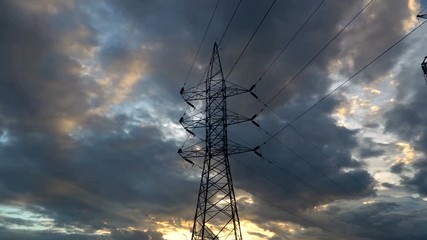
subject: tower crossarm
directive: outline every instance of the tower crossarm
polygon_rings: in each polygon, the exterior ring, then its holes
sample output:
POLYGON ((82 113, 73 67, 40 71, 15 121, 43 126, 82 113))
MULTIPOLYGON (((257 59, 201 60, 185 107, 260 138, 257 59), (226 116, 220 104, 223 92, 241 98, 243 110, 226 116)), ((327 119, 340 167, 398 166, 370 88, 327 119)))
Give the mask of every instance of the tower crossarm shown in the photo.
POLYGON ((417 18, 427 19, 427 14, 421 14, 421 13, 417 15, 417 18))
POLYGON ((254 148, 250 148, 239 143, 229 140, 228 147, 228 155, 233 155, 243 153, 250 152, 254 151, 254 148))
MULTIPOLYGON (((195 134, 189 129, 201 128, 205 128, 206 126, 205 116, 204 113, 200 112, 193 115, 181 117, 179 121, 183 128, 190 132, 193 136, 195 134)), ((249 118, 245 116, 230 110, 227 110, 227 125, 232 125, 251 121, 252 122, 256 125, 257 125, 255 121, 254 120, 256 116, 249 118)))
POLYGON ((227 124, 230 125, 246 122, 251 121, 251 119, 247 117, 233 111, 229 110, 227 112, 227 124))
POLYGON ((194 158, 201 158, 205 157, 206 149, 203 145, 200 144, 203 142, 199 142, 199 143, 194 144, 185 148, 181 148, 178 150, 178 154, 184 159, 188 160, 194 158))
POLYGON ((241 87, 235 84, 228 81, 226 81, 227 86, 226 91, 226 97, 229 97, 239 95, 245 93, 251 92, 251 90, 241 87))
MULTIPOLYGON (((195 106, 191 103, 194 101, 202 100, 206 100, 206 91, 204 87, 206 83, 205 82, 201 82, 201 83, 187 89, 181 88, 180 93, 184 100, 188 104, 192 107, 195 108, 195 106)), ((227 81, 227 86, 225 89, 225 97, 230 97, 246 93, 251 93, 253 94, 251 90, 239 86, 235 84, 231 83, 227 81)))
POLYGON ((204 113, 200 112, 193 115, 181 117, 179 121, 181 125, 182 125, 184 129, 195 128, 205 128, 206 126, 205 117, 204 113))
POLYGON ((194 105, 191 104, 191 101, 204 100, 206 99, 206 93, 205 86, 205 82, 201 82, 201 83, 187 89, 181 88, 180 93, 184 100, 186 102, 194 108, 195 108, 194 105))

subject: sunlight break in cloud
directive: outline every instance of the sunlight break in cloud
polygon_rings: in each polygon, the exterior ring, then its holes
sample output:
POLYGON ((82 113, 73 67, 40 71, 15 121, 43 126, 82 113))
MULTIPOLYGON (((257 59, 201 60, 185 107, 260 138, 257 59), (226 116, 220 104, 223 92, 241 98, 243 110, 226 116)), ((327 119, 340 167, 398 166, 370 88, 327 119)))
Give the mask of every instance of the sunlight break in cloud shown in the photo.
POLYGON ((419 23, 416 16, 421 10, 421 4, 416 0, 408 0, 408 8, 410 12, 410 16, 409 18, 404 20, 403 23, 403 27, 406 33, 410 31, 419 23))
POLYGON ((413 162, 416 157, 416 152, 412 146, 408 143, 400 142, 395 145, 399 146, 402 150, 401 154, 402 156, 395 157, 395 162, 396 164, 400 163, 409 164, 413 162))

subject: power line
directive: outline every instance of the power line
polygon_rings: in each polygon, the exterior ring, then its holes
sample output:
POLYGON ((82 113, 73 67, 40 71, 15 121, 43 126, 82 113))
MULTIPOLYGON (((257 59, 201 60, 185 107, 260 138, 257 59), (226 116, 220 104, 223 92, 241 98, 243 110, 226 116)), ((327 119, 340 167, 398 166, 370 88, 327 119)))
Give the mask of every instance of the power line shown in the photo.
MULTIPOLYGON (((298 182, 302 184, 308 189, 317 194, 323 197, 327 197, 327 195, 321 191, 317 189, 307 182, 305 181, 300 177, 292 173, 291 171, 284 167, 279 164, 275 161, 270 158, 263 156, 262 158, 265 160, 270 164, 281 171, 286 175, 292 178, 298 182)), ((343 214, 350 215, 355 217, 357 216, 354 212, 353 210, 347 208, 339 202, 334 203, 346 210, 348 211, 343 214)), ((391 237, 387 232, 381 232, 391 239, 393 239, 392 235, 391 237)), ((285 188, 280 185, 276 184, 274 184, 280 186, 284 189, 285 188)), ((299 199, 303 199, 302 197, 298 197, 299 199)), ((255 171, 256 172, 260 175, 261 175, 259 172, 255 171)), ((264 176, 264 178, 268 179, 268 178, 264 176)), ((243 165, 245 164, 239 163, 243 165)))
MULTIPOLYGON (((296 181, 302 184, 306 188, 310 190, 314 193, 324 197, 328 196, 322 191, 321 191, 297 175, 293 173, 288 169, 282 166, 278 163, 269 157, 263 156, 261 157, 268 163, 278 169, 286 175, 290 177, 296 181)), ((294 193, 294 195, 291 190, 275 182, 271 179, 258 171, 254 170, 254 169, 238 160, 238 163, 242 165, 261 176, 268 181, 284 190, 289 193, 294 197, 310 205, 310 201, 294 193)), ((346 210, 348 211, 343 214, 348 214, 354 216, 356 216, 350 208, 346 210)), ((340 202, 336 202, 337 205, 343 208, 346 208, 340 202)), ((384 234, 391 238, 390 234, 384 233, 384 234)), ((326 230, 322 227, 315 225, 324 230, 326 230)), ((294 154, 299 157, 296 153, 291 151, 294 154)), ((334 218, 332 215, 326 214, 331 217, 334 218)), ((247 142, 244 140, 239 137, 242 141, 247 142)), ((336 221, 342 222, 340 219, 336 221)), ((266 131, 260 127, 264 132, 266 131)), ((236 159, 232 158, 230 155, 230 159, 236 159)), ((284 210, 288 212, 288 210, 284 210)))
POLYGON ((352 195, 353 195, 353 193, 345 187, 336 181, 334 180, 322 171, 317 168, 314 166, 307 160, 295 151, 289 147, 281 141, 280 140, 276 138, 276 141, 280 143, 283 147, 295 156, 302 161, 308 166, 315 172, 319 174, 322 178, 323 177, 340 189, 346 192, 347 194, 352 195))
POLYGON ((243 166, 267 180, 269 182, 273 184, 282 189, 288 193, 291 194, 292 197, 302 201, 309 205, 311 204, 308 199, 306 199, 296 194, 291 190, 282 185, 277 183, 270 178, 261 173, 253 168, 249 166, 241 161, 234 158, 230 158, 237 160, 238 163, 243 166))
MULTIPOLYGON (((236 7, 235 8, 233 13, 226 27, 226 28, 223 33, 218 44, 219 48, 220 47, 223 40, 234 18, 239 8, 242 1, 243 0, 239 0, 239 1, 236 7)), ((199 81, 199 85, 202 82, 208 69, 208 64, 205 68, 204 73, 203 72, 202 76, 199 81)))
MULTIPOLYGON (((288 82, 280 89, 278 93, 271 98, 268 103, 264 103, 261 99, 257 99, 263 106, 259 113, 263 111, 267 108, 280 120, 284 122, 282 119, 269 105, 275 97, 276 97, 294 80, 324 51, 350 24, 354 22, 357 17, 374 1, 371 0, 336 34, 333 38, 329 40, 309 62, 288 82)), ((256 85, 268 71, 274 63, 280 56, 290 44, 297 35, 321 6, 325 1, 321 1, 319 4, 304 23, 284 47, 280 53, 263 73, 254 85, 256 85)), ((290 152, 297 157, 306 163, 311 168, 316 169, 311 164, 281 141, 276 138, 274 139, 290 152)), ((300 132, 296 130, 293 126, 291 126, 294 131, 302 138, 306 141, 310 143, 314 148, 320 152, 329 159, 331 158, 312 142, 300 132)), ((337 187, 342 188, 342 186, 333 180, 322 172, 321 174, 330 181, 334 183, 337 187)), ((271 136, 271 134, 265 130, 261 129, 266 133, 271 136)), ((330 162, 337 166, 338 164, 330 160, 330 162)), ((344 190, 348 192, 345 188, 344 190)))
MULTIPOLYGON (((275 137, 282 131, 286 128, 290 126, 291 126, 293 129, 292 124, 323 101, 348 82, 367 68, 379 59, 396 46, 414 32, 424 24, 426 22, 424 22, 409 32, 392 45, 375 58, 349 78, 327 94, 327 95, 322 98, 316 103, 299 115, 294 119, 290 122, 285 125, 284 127, 274 134, 272 135, 265 131, 266 133, 270 135, 270 136, 263 144, 263 145, 274 137, 277 141, 278 139, 275 137)), ((288 175, 289 175, 289 171, 278 166, 273 164, 275 166, 282 170, 288 175)), ((393 238, 388 233, 384 232, 388 237, 393 238)), ((267 104, 263 103, 265 107, 269 107, 267 104)), ((299 133, 302 137, 303 135, 299 133)), ((271 160, 268 162, 271 163, 271 160)), ((303 185, 307 186, 306 184, 303 185)))
POLYGON ((194 65, 199 53, 205 39, 208 31, 211 25, 212 21, 214 17, 218 7, 221 0, 218 0, 212 13, 209 21, 200 43, 198 49, 194 58, 191 66, 187 74, 185 81, 183 85, 183 87, 185 87, 189 78, 191 72, 194 66, 194 65))
MULTIPOLYGON (((290 177, 296 181, 302 184, 306 188, 319 195, 323 197, 327 197, 327 194, 315 187, 311 184, 303 179, 299 176, 293 173, 288 169, 280 164, 269 157, 262 155, 261 158, 285 174, 285 175, 290 177)), ((276 138, 275 138, 279 143, 291 153, 295 156, 301 160, 315 172, 321 176, 328 180, 335 185, 335 186, 351 195, 351 191, 347 190, 346 188, 325 174, 325 173, 321 172, 300 155, 291 149, 285 144, 276 138)), ((277 184, 272 180, 265 176, 263 176, 264 178, 278 186, 288 192, 290 192, 290 190, 281 185, 277 184)), ((293 195, 304 202, 309 203, 309 201, 304 198, 297 195, 293 195)), ((242 165, 262 176, 259 172, 254 170, 250 167, 242 163, 239 163, 242 165)), ((348 212, 344 213, 354 216, 357 216, 348 208, 348 212)), ((259 126, 259 128, 267 134, 270 135, 266 130, 259 126)), ((345 208, 341 203, 337 202, 335 203, 339 206, 345 208)), ((387 233, 382 233, 386 235, 391 239, 393 238, 387 233)), ((244 142, 246 142, 245 140, 236 135, 238 138, 244 142)))
MULTIPOLYGON (((328 161, 337 167, 340 167, 340 165, 334 161, 331 161, 332 157, 327 154, 318 146, 311 141, 303 134, 299 131, 293 126, 289 125, 293 131, 299 135, 302 139, 309 143, 312 147, 318 151, 324 156, 325 156, 328 161)), ((274 137, 275 140, 290 152, 294 155, 302 160, 308 165, 312 168, 316 168, 310 164, 303 158, 298 154, 291 149, 285 144, 276 137, 274 137)), ((265 107, 269 109, 282 123, 287 124, 271 107, 262 102, 261 103, 265 105, 265 107)), ((348 175, 355 181, 361 184, 361 182, 356 178, 351 175, 348 175)), ((260 129, 267 134, 271 136, 271 134, 260 126, 260 129)), ((336 182, 333 180, 328 177, 329 181, 336 182)), ((322 175, 324 175, 323 172, 322 175)))
MULTIPOLYGON (((294 193, 292 195, 291 191, 282 185, 277 183, 270 178, 251 167, 239 160, 237 160, 238 163, 253 172, 267 180, 267 181, 288 192, 295 198, 299 199, 306 203, 306 204, 311 205, 311 203, 303 197, 300 196, 294 193)), ((260 195, 246 190, 240 186, 235 184, 238 187, 246 191, 251 193, 252 195, 256 196, 269 203, 273 204, 276 208, 281 209, 287 213, 291 213, 290 211, 276 204, 272 201, 265 198, 260 197, 260 195)), ((291 177, 295 179, 293 176, 289 175, 290 172, 284 168, 280 167, 280 165, 273 165, 274 160, 264 158, 266 161, 276 168, 279 167, 280 170, 284 170, 284 174, 291 177)), ((344 209, 348 211, 342 214, 356 216, 352 210, 345 207, 337 201, 336 204, 344 209)), ((347 223, 343 221, 338 219, 334 216, 325 212, 324 215, 328 216, 332 219, 336 221, 347 225, 347 223)), ((310 221, 313 224, 326 232, 333 233, 333 232, 314 222, 310 221)), ((391 239, 392 239, 392 236, 385 232, 382 233, 391 239)), ((294 214, 291 215, 301 218, 299 219, 307 220, 307 219, 294 214)), ((320 195, 324 195, 315 191, 314 192, 320 195)), ((312 186, 308 187, 313 191, 312 186)), ((342 235, 338 233, 334 234, 342 235)), ((377 231, 376 229, 373 230, 377 231)))
POLYGON ((230 75, 233 71, 235 67, 240 60, 242 56, 258 31, 275 4, 277 0, 274 0, 271 4, 270 6, 259 23, 257 27, 253 33, 238 57, 228 73, 225 78, 227 80, 230 75))
MULTIPOLYGON (((351 196, 353 195, 351 191, 346 187, 338 182, 334 180, 325 173, 314 166, 307 160, 299 154, 293 150, 280 140, 276 138, 274 139, 285 148, 289 152, 296 157, 301 160, 309 167, 321 177, 326 179, 333 184, 339 189, 344 191, 351 196)), ((306 181, 299 176, 293 173, 288 169, 282 166, 276 161, 273 160, 269 157, 263 155, 260 157, 267 161, 266 162, 270 164, 281 171, 286 175, 292 178, 303 185, 308 189, 321 196, 326 196, 326 194, 315 187, 311 184, 306 181)), ((265 176, 263 176, 264 178, 280 187, 286 191, 290 193, 290 190, 276 183, 272 180, 265 176)), ((304 198, 297 195, 293 195, 304 202, 309 203, 309 201, 304 198)), ((246 167, 262 176, 259 172, 240 162, 240 164, 246 167)), ((266 133, 267 135, 271 134, 262 127, 263 126, 258 125, 259 129, 266 133)), ((363 184, 357 178, 352 175, 347 175, 354 179, 357 183, 363 184)), ((246 144, 249 144, 245 140, 241 138, 237 135, 230 132, 237 137, 246 144)), ((354 212, 350 211, 346 214, 350 214, 354 216, 354 212)), ((342 205, 337 202, 337 205, 343 207, 342 205)), ((296 129, 295 130, 299 135, 300 133, 296 129)), ((322 150, 321 152, 328 156, 322 150)), ((292 125, 290 126, 294 129, 292 125)), ((334 164, 337 166, 339 164, 334 164)), ((314 145, 314 143, 310 142, 314 145)))
POLYGON ((350 21, 338 32, 335 35, 331 40, 318 51, 303 68, 298 71, 297 74, 292 77, 269 101, 267 101, 267 104, 269 104, 279 95, 307 68, 334 40, 337 39, 340 34, 352 23, 353 23, 356 18, 374 1, 370 0, 350 21))
POLYGON ((264 71, 259 78, 255 83, 255 85, 259 82, 270 69, 279 58, 284 52, 291 44, 294 40, 299 34, 302 30, 323 4, 326 0, 322 0, 317 6, 314 10, 305 21, 299 28, 297 31, 287 43, 281 50, 279 53, 266 69, 264 71))
POLYGON ((230 26, 234 18, 236 13, 239 8, 242 1, 243 0, 239 0, 239 1, 229 21, 227 25, 225 30, 224 31, 218 44, 220 46, 230 26))
MULTIPOLYGON (((286 145, 286 144, 279 140, 280 139, 275 138, 275 140, 279 143, 289 152, 301 160, 309 167, 315 172, 319 174, 322 177, 328 180, 336 186, 342 190, 343 190, 349 194, 352 195, 350 191, 334 180, 332 179, 326 174, 322 172, 311 164, 311 163, 304 158, 286 145)), ((265 159, 266 161, 282 171, 287 175, 291 177, 305 186, 309 189, 316 193, 320 195, 324 195, 325 194, 312 186, 297 175, 292 173, 291 171, 281 166, 275 161, 270 158, 265 157, 267 156, 262 155, 261 158, 265 159)), ((258 127, 267 134, 270 135, 265 129, 260 126, 258 127)), ((241 140, 245 142, 245 140, 244 140, 239 137, 241 140)))
POLYGON ((394 44, 387 49, 381 54, 375 58, 364 67, 357 72, 355 74, 345 81, 332 91, 322 98, 315 104, 301 114, 295 119, 293 120, 278 132, 270 136, 270 138, 266 140, 263 144, 264 144, 272 138, 279 134, 284 128, 286 128, 292 124, 300 118, 306 113, 315 107, 319 104, 325 99, 331 95, 336 91, 343 86, 357 75, 359 74, 376 61, 397 45, 416 30, 422 25, 426 22, 424 22, 421 24, 406 35, 394 44))
POLYGON ((406 34, 401 38, 389 47, 376 57, 363 67, 360 69, 350 77, 324 96, 311 106, 285 125, 285 126, 280 129, 275 133, 271 135, 268 139, 266 139, 262 145, 266 144, 266 143, 279 134, 285 129, 298 120, 307 113, 313 109, 338 90, 366 69, 371 65, 382 57, 392 49, 400 43, 423 25, 424 25, 426 21, 425 21, 406 34))
MULTIPOLYGON (((282 49, 276 57, 264 71, 254 85, 256 85, 270 69, 279 58, 290 45, 293 41, 307 24, 310 20, 320 8, 326 0, 321 0, 313 11, 305 21, 282 49)), ((335 40, 361 13, 367 8, 372 1, 367 4, 358 13, 355 17, 353 17, 349 23, 341 29, 341 31, 336 34, 335 37, 330 40, 320 51, 306 66, 306 67, 325 49, 329 46, 331 42, 335 40)), ((310 164, 303 158, 278 139, 276 139, 280 144, 297 157, 304 161, 309 166, 314 169, 314 167, 310 164)), ((304 140, 309 141, 310 144, 318 150, 322 152, 322 154, 326 156, 326 154, 310 141, 301 133, 291 126, 297 134, 301 136, 304 140)), ((277 113, 266 104, 263 103, 265 107, 269 108, 279 119, 283 121, 277 113)), ((338 186, 338 184, 326 175, 322 173, 322 175, 338 186)), ((266 130, 262 129, 265 133, 270 134, 266 130)), ((300 72, 301 72, 305 69, 303 68, 300 72)), ((297 74, 295 78, 299 75, 297 74)))
MULTIPOLYGON (((282 142, 276 138, 277 135, 286 128, 290 126, 290 127, 294 129, 294 131, 302 137, 308 142, 314 146, 316 146, 303 135, 292 126, 292 124, 306 113, 312 109, 329 96, 341 87, 352 79, 357 75, 368 67, 384 55, 411 34, 424 24, 426 22, 424 22, 415 28, 410 32, 404 36, 395 43, 388 48, 382 53, 375 58, 365 66, 358 71, 352 76, 341 84, 336 88, 329 93, 319 101, 311 107, 305 111, 296 118, 290 122, 285 125, 280 131, 272 135, 267 132, 264 130, 266 133, 270 135, 270 136, 263 144, 263 145, 268 141, 273 138, 280 143, 282 142)), ((301 159, 306 163, 308 164, 308 162, 303 158, 299 155, 291 151, 294 155, 301 159)), ((282 144, 285 147, 289 150, 291 150, 286 145, 282 144)), ((265 106, 269 108, 269 107, 266 103, 265 106)), ((321 152, 326 155, 323 151, 319 151, 321 152)))
MULTIPOLYGON (((275 161, 270 158, 263 155, 261 157, 269 163, 283 172, 288 176, 289 176, 298 182, 302 184, 307 188, 320 195, 324 196, 325 194, 319 190, 314 187, 310 184, 297 175, 293 173, 289 170, 287 168, 283 167, 275 161)), ((280 140, 276 139, 280 144, 292 154, 301 160, 315 172, 326 179, 327 179, 342 190, 346 191, 347 193, 351 195, 350 191, 349 191, 344 187, 340 184, 339 184, 335 181, 312 165, 305 159, 282 142, 280 140)), ((260 126, 258 127, 267 134, 270 134, 260 126)), ((236 136, 241 140, 246 143, 246 141, 238 136, 234 134, 232 134, 236 136)), ((283 187, 282 188, 289 192, 290 190, 283 187)), ((303 198, 299 198, 307 202, 309 202, 303 198)), ((269 178, 265 177, 263 177, 267 179, 269 178)), ((249 168, 248 166, 245 167, 249 168)))

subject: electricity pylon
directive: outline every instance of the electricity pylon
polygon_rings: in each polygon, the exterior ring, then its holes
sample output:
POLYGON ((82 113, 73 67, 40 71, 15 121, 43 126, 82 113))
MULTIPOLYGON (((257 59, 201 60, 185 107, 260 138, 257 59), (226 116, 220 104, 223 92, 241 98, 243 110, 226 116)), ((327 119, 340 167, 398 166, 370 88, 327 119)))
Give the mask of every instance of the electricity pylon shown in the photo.
POLYGON ((193 164, 192 158, 204 158, 204 160, 191 240, 218 240, 222 239, 237 240, 242 240, 241 230, 229 162, 229 155, 253 151, 260 156, 257 151, 258 147, 252 149, 228 140, 227 129, 229 125, 250 121, 257 125, 254 121, 255 117, 248 118, 227 109, 227 101, 229 97, 249 92, 255 96, 251 91, 253 87, 249 90, 228 82, 224 78, 217 45, 215 42, 207 73, 206 81, 187 89, 181 88, 181 94, 184 99, 191 107, 195 108, 194 101, 204 101, 204 111, 190 116, 184 116, 179 120, 185 130, 194 136, 196 128, 205 128, 205 139, 200 142, 185 148, 178 149, 178 153, 187 161, 193 164))

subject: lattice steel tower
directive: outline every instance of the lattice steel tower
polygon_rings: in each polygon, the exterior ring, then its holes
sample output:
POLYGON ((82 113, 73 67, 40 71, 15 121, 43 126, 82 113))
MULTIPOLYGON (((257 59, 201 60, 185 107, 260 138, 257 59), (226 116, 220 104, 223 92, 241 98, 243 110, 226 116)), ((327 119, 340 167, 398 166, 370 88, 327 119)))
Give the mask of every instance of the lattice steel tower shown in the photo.
POLYGON ((229 162, 229 155, 252 151, 259 155, 257 151, 258 147, 253 149, 231 141, 227 138, 227 129, 229 125, 250 121, 254 122, 254 117, 248 118, 227 109, 227 98, 240 94, 250 92, 253 88, 248 90, 228 82, 224 78, 217 45, 215 42, 207 73, 206 81, 188 89, 181 88, 181 94, 185 100, 191 107, 195 108, 194 101, 204 101, 204 111, 190 116, 185 115, 180 119, 180 123, 190 134, 195 135, 195 128, 205 128, 205 137, 202 141, 191 146, 179 149, 178 153, 187 161, 193 164, 192 158, 203 158, 203 166, 191 240, 224 239, 241 240, 242 236, 229 162))

